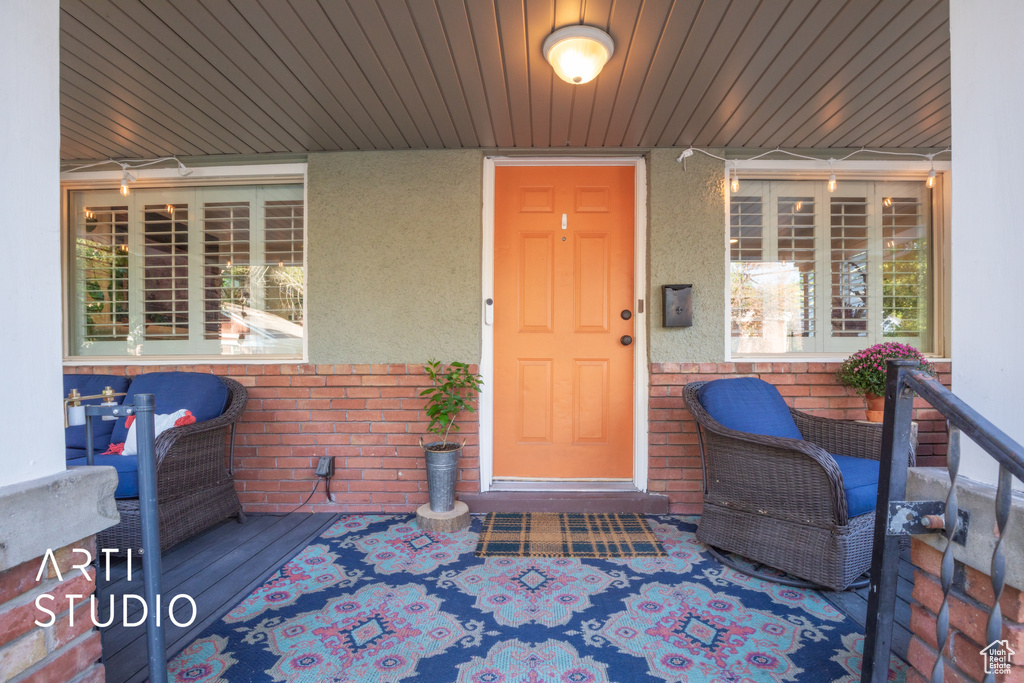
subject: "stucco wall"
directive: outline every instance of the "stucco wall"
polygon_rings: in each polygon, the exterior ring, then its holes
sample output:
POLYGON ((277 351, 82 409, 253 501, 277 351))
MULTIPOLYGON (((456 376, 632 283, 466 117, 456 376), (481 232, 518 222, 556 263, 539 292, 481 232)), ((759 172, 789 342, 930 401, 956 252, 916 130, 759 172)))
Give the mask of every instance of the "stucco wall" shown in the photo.
POLYGON ((0 43, 0 80, 4 85, 0 105, 0 156, 10 166, 17 165, 17 172, 7 173, 0 187, 0 203, 5 207, 0 235, 24 257, 10 256, 4 262, 4 357, 0 372, 0 383, 5 389, 0 396, 0 439, 6 447, 0 459, 0 488, 65 470, 62 404, 61 353, 62 349, 59 163, 59 56, 58 33, 59 6, 56 0, 33 2, 0 3, 0 20, 11 29, 0 43))
POLYGON ((474 150, 323 153, 310 155, 308 167, 308 295, 309 361, 317 364, 422 363, 432 357, 475 363, 480 361, 481 222, 482 200, 482 152, 474 150))
MULTIPOLYGON (((1024 175, 1018 156, 1024 143, 1024 128, 1020 124, 1020 113, 1024 105, 1024 54, 1019 43, 1020 26, 1024 23, 1024 7, 1019 0, 994 0, 981 7, 978 3, 954 2, 950 7, 952 103, 952 133, 955 150, 952 207, 952 324, 953 392, 1014 439, 1024 443, 1024 423, 1018 389, 1024 382, 1024 366, 1019 359, 1024 323, 1016 305, 1021 278, 1020 256, 1024 251, 1024 232, 1020 228, 1024 215, 1018 198, 1024 175)), ((963 443, 961 473, 980 481, 996 483, 998 475, 997 463, 967 438, 963 443)))
POLYGON ((725 352, 725 255, 723 163, 699 154, 687 158, 685 167, 676 161, 680 150, 656 149, 650 155, 649 195, 648 290, 650 363, 694 362, 721 362, 725 352), (663 328, 662 286, 667 284, 693 284, 693 326, 686 328, 663 328))

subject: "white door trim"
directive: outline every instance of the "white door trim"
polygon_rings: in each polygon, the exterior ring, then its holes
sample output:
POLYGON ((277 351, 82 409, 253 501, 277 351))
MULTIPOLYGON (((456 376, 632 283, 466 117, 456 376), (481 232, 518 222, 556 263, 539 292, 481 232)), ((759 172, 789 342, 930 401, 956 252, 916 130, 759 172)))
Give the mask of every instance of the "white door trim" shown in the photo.
POLYGON ((482 250, 482 285, 481 308, 482 345, 480 371, 485 384, 479 400, 479 430, 480 490, 485 493, 493 487, 493 444, 494 430, 493 407, 494 351, 493 309, 486 302, 494 297, 494 228, 495 166, 631 166, 635 168, 634 295, 644 302, 643 312, 634 303, 634 383, 633 486, 640 491, 646 491, 648 479, 648 445, 649 441, 648 406, 649 382, 647 347, 647 315, 650 310, 650 302, 646 300, 647 178, 645 158, 637 156, 607 157, 488 157, 484 159, 483 175, 482 250))

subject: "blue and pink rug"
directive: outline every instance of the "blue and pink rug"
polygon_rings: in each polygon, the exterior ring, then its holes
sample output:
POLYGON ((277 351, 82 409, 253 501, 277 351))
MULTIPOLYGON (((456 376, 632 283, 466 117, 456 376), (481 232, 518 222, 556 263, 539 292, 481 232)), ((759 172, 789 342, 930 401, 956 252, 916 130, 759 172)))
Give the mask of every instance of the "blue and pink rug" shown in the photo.
MULTIPOLYGON (((654 516, 647 518, 669 556, 631 559, 475 558, 480 518, 465 532, 436 534, 422 532, 409 516, 353 515, 343 518, 170 662, 171 681, 235 681, 509 683, 700 682, 858 681, 864 637, 860 627, 815 592, 784 587, 745 576, 717 564, 694 537, 696 517, 654 516)), ((905 681, 905 664, 894 658, 889 679, 905 681)))

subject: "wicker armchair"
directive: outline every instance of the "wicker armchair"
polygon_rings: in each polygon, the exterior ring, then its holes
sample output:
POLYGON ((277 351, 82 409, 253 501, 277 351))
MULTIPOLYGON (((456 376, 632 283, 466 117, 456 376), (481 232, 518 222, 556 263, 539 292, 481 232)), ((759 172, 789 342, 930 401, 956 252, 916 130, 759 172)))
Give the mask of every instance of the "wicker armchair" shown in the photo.
MULTIPOLYGON (((227 377, 220 377, 228 390, 228 399, 223 413, 217 418, 166 430, 157 437, 155 445, 157 492, 161 550, 165 550, 223 520, 236 515, 240 523, 245 520, 232 478, 225 466, 225 431, 239 419, 246 405, 248 393, 240 383, 227 377)), ((116 500, 121 521, 115 526, 100 532, 97 539, 99 548, 118 548, 122 554, 129 548, 141 549, 141 516, 138 498, 116 500)))
POLYGON ((740 432, 724 427, 705 410, 698 399, 698 392, 706 382, 693 382, 684 387, 685 402, 698 424, 704 471, 703 509, 697 532, 698 539, 707 544, 748 558, 833 590, 843 590, 871 565, 874 518, 873 511, 849 518, 842 474, 832 454, 879 460, 881 454, 882 426, 813 416, 794 409, 789 410, 804 440, 740 432))

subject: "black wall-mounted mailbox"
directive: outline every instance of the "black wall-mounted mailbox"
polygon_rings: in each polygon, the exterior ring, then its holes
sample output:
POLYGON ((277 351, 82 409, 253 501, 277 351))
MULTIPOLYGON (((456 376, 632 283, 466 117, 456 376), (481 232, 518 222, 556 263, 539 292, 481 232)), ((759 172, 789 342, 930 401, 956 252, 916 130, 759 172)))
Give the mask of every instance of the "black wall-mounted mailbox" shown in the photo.
POLYGON ((688 327, 692 325, 692 284, 677 284, 675 285, 663 285, 664 312, 663 321, 663 327, 688 327))

